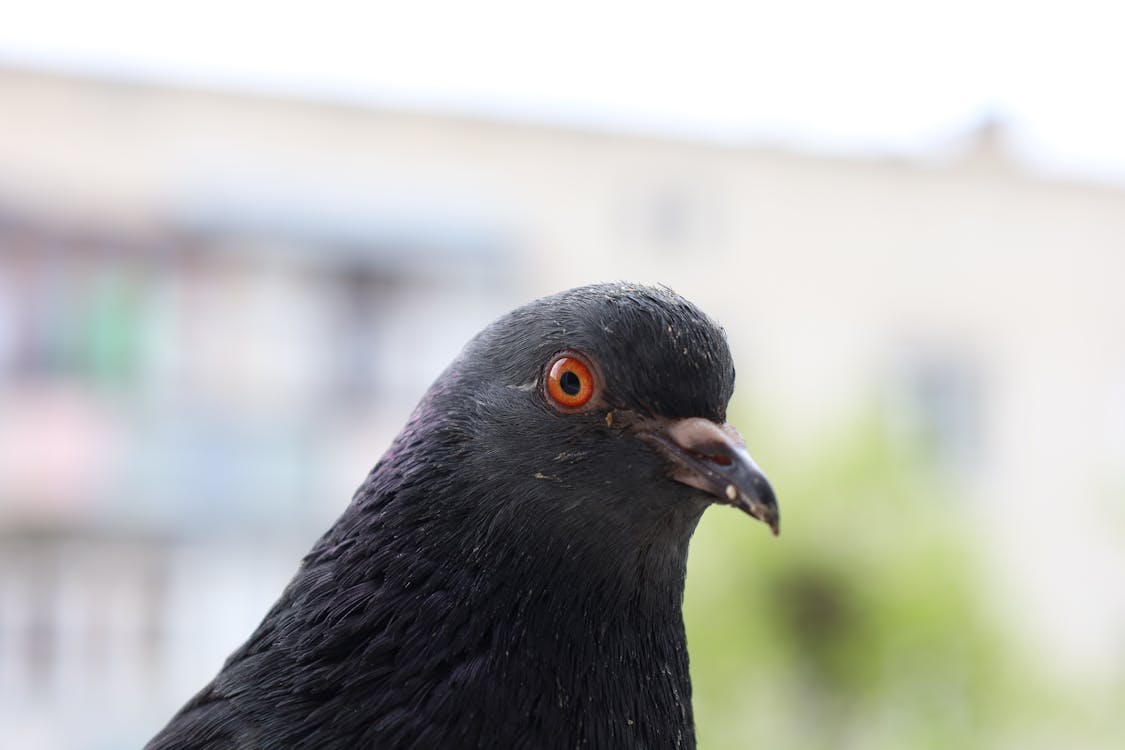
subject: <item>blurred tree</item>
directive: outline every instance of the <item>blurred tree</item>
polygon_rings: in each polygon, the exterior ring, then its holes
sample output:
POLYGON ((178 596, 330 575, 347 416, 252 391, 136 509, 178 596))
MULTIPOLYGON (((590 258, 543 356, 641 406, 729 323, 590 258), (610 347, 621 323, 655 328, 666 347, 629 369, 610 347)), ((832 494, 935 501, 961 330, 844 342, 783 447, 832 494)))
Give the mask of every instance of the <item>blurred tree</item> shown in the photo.
MULTIPOLYGON (((803 452, 800 464, 787 465, 779 455, 763 462, 781 501, 783 534, 778 542, 762 537, 760 528, 719 508, 707 513, 693 541, 685 606, 701 747, 711 750, 753 747, 814 748, 989 748, 1023 712, 1040 703, 1035 694, 1039 681, 1027 670, 982 602, 968 519, 956 500, 956 488, 929 470, 920 450, 891 440, 875 419, 831 441, 832 449, 803 452)), ((755 443, 770 444, 755 428, 755 443)))

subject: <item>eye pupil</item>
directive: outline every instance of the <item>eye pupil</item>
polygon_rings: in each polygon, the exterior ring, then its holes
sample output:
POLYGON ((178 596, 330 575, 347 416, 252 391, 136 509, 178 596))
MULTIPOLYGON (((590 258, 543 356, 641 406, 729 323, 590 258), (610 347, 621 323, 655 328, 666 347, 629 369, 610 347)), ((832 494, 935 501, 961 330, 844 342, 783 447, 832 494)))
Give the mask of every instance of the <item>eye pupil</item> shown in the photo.
POLYGON ((561 376, 559 380, 559 384, 563 392, 571 396, 575 396, 580 392, 582 385, 579 376, 570 370, 566 370, 561 376))

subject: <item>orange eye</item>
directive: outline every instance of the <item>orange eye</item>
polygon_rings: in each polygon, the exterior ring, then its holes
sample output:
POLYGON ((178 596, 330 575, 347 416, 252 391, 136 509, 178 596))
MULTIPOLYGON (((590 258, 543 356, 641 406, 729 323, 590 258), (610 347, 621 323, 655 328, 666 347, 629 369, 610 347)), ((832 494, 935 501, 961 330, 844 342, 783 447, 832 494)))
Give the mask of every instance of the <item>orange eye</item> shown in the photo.
POLYGON ((546 388, 548 395, 555 404, 565 409, 576 409, 588 403, 595 392, 595 381, 590 369, 584 362, 571 354, 564 354, 554 360, 547 371, 546 388))

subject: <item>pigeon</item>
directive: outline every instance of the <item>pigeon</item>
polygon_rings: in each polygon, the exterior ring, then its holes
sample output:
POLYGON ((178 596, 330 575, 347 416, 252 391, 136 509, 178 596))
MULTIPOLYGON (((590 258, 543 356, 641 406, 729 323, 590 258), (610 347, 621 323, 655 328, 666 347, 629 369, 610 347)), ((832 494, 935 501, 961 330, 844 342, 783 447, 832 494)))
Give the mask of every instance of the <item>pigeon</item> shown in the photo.
POLYGON ((404 428, 366 478, 341 516, 305 556, 295 576, 253 634, 147 745, 147 750, 514 748, 694 748, 695 733, 682 606, 689 540, 704 510, 712 504, 732 505, 778 531, 779 515, 774 493, 737 431, 724 421, 736 374, 723 329, 691 303, 667 288, 617 283, 581 287, 537 300, 503 316, 476 335, 424 395, 404 428))

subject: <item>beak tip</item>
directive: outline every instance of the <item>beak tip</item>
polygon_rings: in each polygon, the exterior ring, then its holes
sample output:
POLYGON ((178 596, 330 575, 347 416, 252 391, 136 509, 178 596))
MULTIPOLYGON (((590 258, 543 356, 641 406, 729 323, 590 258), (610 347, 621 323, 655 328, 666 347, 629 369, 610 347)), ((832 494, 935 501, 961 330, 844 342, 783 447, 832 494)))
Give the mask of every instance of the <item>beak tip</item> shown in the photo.
POLYGON ((751 516, 761 521, 768 526, 774 537, 779 537, 780 533, 780 517, 776 507, 758 505, 757 507, 752 506, 748 511, 751 516))
POLYGON ((738 496, 729 503, 722 503, 734 506, 756 520, 768 526, 774 537, 780 536, 780 513, 771 491, 762 495, 749 495, 740 491, 738 496))
POLYGON ((756 471, 751 477, 751 494, 742 496, 740 505, 748 514, 767 525, 775 537, 780 536, 780 514, 773 489, 763 475, 756 471))

